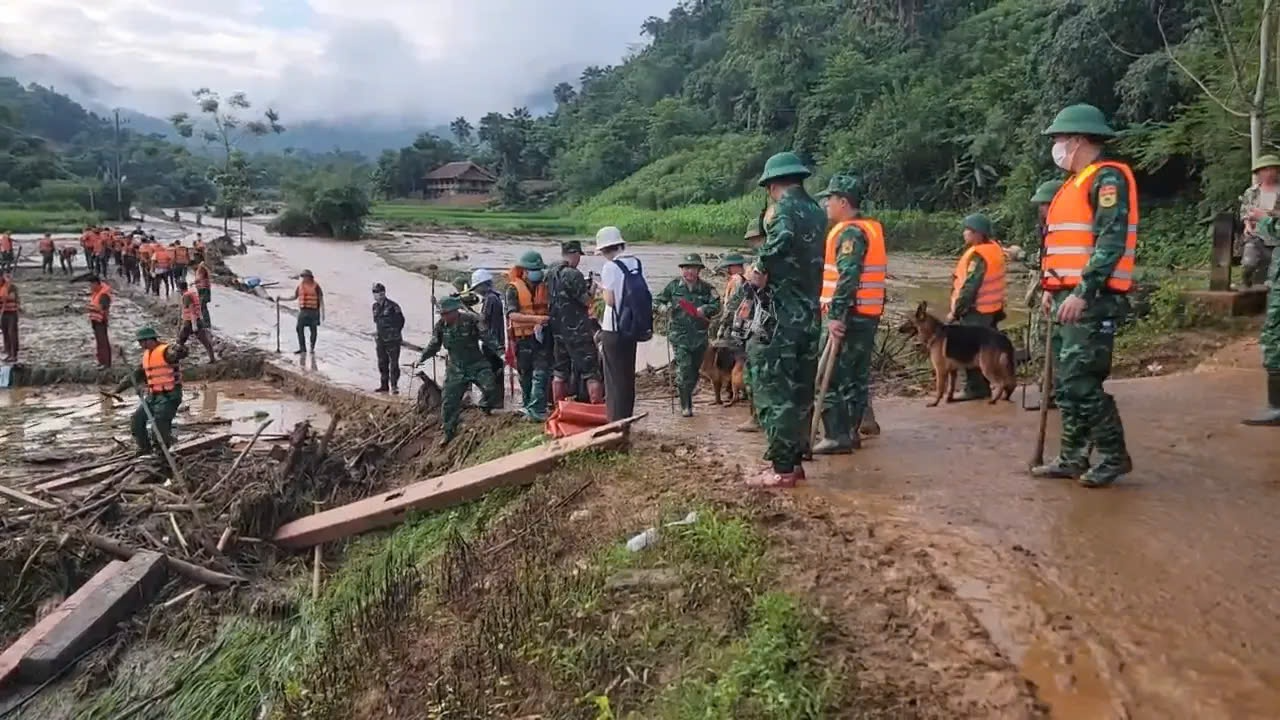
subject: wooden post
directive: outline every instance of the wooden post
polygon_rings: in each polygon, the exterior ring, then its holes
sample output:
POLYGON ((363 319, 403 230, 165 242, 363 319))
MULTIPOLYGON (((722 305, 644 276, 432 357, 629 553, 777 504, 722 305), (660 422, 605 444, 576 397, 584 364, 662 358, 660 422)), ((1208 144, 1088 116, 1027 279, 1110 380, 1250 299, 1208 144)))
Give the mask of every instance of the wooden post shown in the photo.
POLYGON ((1229 291, 1231 283, 1231 271, 1234 241, 1237 234, 1237 218, 1233 213, 1223 212, 1215 216, 1212 226, 1212 253, 1211 258, 1210 291, 1229 291))

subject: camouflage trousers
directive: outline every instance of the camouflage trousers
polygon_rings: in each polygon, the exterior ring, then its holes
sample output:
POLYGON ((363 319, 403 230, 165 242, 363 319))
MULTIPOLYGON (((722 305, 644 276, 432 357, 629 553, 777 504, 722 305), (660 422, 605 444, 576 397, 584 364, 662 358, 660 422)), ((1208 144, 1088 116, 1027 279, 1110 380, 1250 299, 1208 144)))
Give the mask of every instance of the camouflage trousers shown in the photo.
MULTIPOLYGON (((868 405, 872 356, 875 347, 878 319, 864 318, 851 318, 846 324, 846 333, 835 359, 836 364, 831 373, 827 393, 823 396, 822 419, 825 438, 846 444, 851 443, 868 405)), ((830 338, 824 325, 820 339, 821 357, 830 338)))
POLYGON ((704 341, 703 345, 691 346, 681 343, 672 343, 675 374, 675 384, 683 402, 688 400, 696 388, 699 377, 699 370, 707 349, 707 345, 704 341))
POLYGON ((804 318, 802 312, 794 322, 783 324, 787 313, 779 311, 779 323, 769 343, 764 345, 754 338, 748 343, 748 366, 751 370, 752 399, 758 420, 766 435, 766 460, 771 461, 776 472, 791 472, 808 452, 809 419, 815 392, 815 377, 818 360, 818 330, 813 318, 804 318))
POLYGON ((1269 269, 1273 257, 1276 253, 1272 247, 1268 247, 1261 238, 1253 237, 1246 237, 1241 252, 1241 269, 1242 283, 1245 288, 1263 284, 1270 274, 1269 269))
MULTIPOLYGON (((1056 327, 1055 397, 1061 413, 1060 465, 1081 470, 1088 469, 1090 442, 1100 455, 1099 470, 1104 472, 1121 467, 1128 457, 1122 422, 1113 396, 1103 390, 1103 384, 1111 372, 1115 334, 1127 302, 1120 296, 1098 297, 1078 323, 1056 327)), ((1064 291, 1055 294, 1054 312, 1070 292, 1064 291)))
MULTIPOLYGON (((979 369, 974 368, 964 370, 964 389, 963 393, 965 397, 982 398, 988 398, 991 394, 991 388, 985 377, 979 369)), ((957 323, 964 326, 982 327, 995 329, 997 322, 996 315, 976 312, 969 312, 957 319, 957 323)))
MULTIPOLYGON (((545 343, 539 342, 533 336, 515 339, 516 366, 522 393, 524 410, 536 417, 544 417, 547 410, 548 388, 553 351, 550 342, 545 343)), ((543 336, 550 340, 550 332, 543 336)))
POLYGON ((602 376, 598 350, 594 340, 591 324, 584 317, 578 327, 572 328, 553 322, 554 340, 552 369, 555 377, 564 380, 569 380, 573 374, 577 373, 581 380, 601 380, 602 376))
POLYGON ((1272 286, 1268 296, 1265 318, 1261 334, 1261 343, 1263 350, 1263 367, 1270 372, 1280 372, 1280 252, 1274 252, 1270 264, 1268 276, 1272 286))
POLYGON ((455 362, 451 358, 446 367, 446 373, 442 390, 442 423, 445 434, 451 437, 455 434, 459 421, 463 398, 470 385, 476 385, 483 394, 482 407, 486 409, 492 409, 492 399, 495 395, 495 381, 492 367, 487 359, 479 358, 463 362, 455 362))

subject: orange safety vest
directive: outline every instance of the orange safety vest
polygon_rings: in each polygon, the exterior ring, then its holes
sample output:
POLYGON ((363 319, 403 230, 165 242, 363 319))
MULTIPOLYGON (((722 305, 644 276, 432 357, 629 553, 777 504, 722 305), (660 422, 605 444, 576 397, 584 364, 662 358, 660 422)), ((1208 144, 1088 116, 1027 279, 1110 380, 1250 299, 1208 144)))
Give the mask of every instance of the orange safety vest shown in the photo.
POLYGON ((211 289, 211 280, 209 272, 206 266, 202 264, 196 268, 195 275, 195 286, 199 289, 211 289))
POLYGON ((1114 161, 1099 161, 1090 165, 1060 187, 1049 207, 1042 265, 1041 288, 1052 291, 1074 288, 1080 283, 1082 273, 1091 258, 1096 239, 1093 230, 1094 211, 1090 197, 1092 186, 1091 180, 1098 171, 1107 167, 1118 169, 1124 174, 1128 185, 1129 212, 1124 253, 1105 284, 1106 289, 1114 293, 1127 293, 1132 289, 1135 267, 1139 210, 1137 185, 1132 171, 1126 164, 1114 161))
POLYGON ((99 288, 91 294, 88 304, 88 313, 89 319, 93 322, 107 322, 109 311, 109 307, 101 302, 103 298, 110 297, 111 293, 111 288, 105 283, 100 283, 99 288))
MULTIPOLYGON (((525 314, 545 316, 549 314, 549 296, 546 282, 538 283, 536 290, 530 288, 528 281, 514 278, 510 281, 517 291, 519 308, 515 311, 525 314)), ((532 322, 511 320, 511 332, 515 337, 520 338, 534 336, 537 325, 532 322)))
POLYGON ((726 301, 734 293, 744 280, 743 275, 731 273, 728 277, 722 296, 726 301))
POLYGON ((40 238, 38 245, 38 249, 41 254, 49 254, 54 252, 54 240, 51 238, 40 238))
POLYGON ((168 344, 159 344, 154 348, 144 352, 143 367, 148 390, 153 393, 173 391, 181 382, 181 369, 169 363, 164 356, 168 344))
POLYGON ((150 243, 144 243, 139 246, 138 253, 140 258, 145 261, 150 261, 154 252, 154 246, 150 243))
POLYGON ((201 302, 196 290, 190 289, 183 293, 183 299, 186 300, 182 308, 182 320, 194 323, 202 317, 201 302))
POLYGON ((80 239, 80 243, 82 248, 88 249, 92 248, 93 234, 91 231, 87 231, 83 233, 80 239))
POLYGON ((111 237, 109 233, 102 233, 96 236, 94 248, 96 255, 106 255, 108 252, 110 247, 111 237))
POLYGON ((155 268, 162 271, 167 271, 171 268, 172 260, 172 255, 167 248, 158 245, 153 252, 153 256, 155 268))
POLYGON ((839 272, 837 266, 837 253, 840 234, 850 226, 855 226, 862 231, 869 241, 853 303, 851 308, 856 314, 871 317, 878 317, 882 315, 885 303, 887 263, 883 226, 877 221, 869 218, 858 218, 836 223, 827 234, 822 290, 820 298, 823 314, 832 301, 839 281, 839 272))
POLYGON ((173 260, 176 265, 187 265, 190 259, 189 250, 187 247, 179 245, 172 247, 171 251, 173 255, 173 260))
POLYGON ((14 246, 13 240, 10 235, 4 234, 6 235, 0 235, 0 252, 8 253, 13 252, 14 246))
POLYGON ((298 285, 297 292, 300 309, 319 309, 320 305, 320 286, 314 281, 303 281, 298 285))
POLYGON ((13 293, 13 284, 10 282, 5 282, 0 287, 0 313, 15 313, 19 311, 19 297, 13 293))
POLYGON ((1004 309, 1006 289, 1005 255, 1000 245, 995 240, 970 246, 961 256, 955 269, 951 302, 951 311, 955 311, 957 299, 967 279, 969 263, 975 253, 984 259, 986 266, 986 273, 980 286, 974 303, 977 313, 992 314, 1004 309))

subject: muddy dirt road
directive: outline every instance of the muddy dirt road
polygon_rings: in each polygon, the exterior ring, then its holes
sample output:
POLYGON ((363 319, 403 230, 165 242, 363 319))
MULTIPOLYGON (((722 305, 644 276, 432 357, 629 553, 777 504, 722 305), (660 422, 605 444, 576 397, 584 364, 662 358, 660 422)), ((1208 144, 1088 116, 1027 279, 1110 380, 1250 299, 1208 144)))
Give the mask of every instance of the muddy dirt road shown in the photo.
MULTIPOLYGON (((810 465, 807 492, 826 496, 834 511, 866 512, 885 521, 926 552, 987 629, 996 645, 1019 665, 1058 718, 1280 718, 1280 540, 1274 519, 1280 500, 1280 459, 1273 430, 1239 426, 1238 418, 1254 409, 1260 390, 1256 348, 1226 352, 1224 364, 1207 364, 1195 373, 1109 383, 1122 409, 1136 471, 1119 485, 1105 490, 1086 490, 1068 481, 1032 480, 1024 472, 1034 439, 1036 416, 1011 403, 995 406, 967 403, 926 409, 924 400, 878 399, 877 412, 884 433, 853 457, 823 459, 810 465), (1240 367, 1251 353, 1254 367, 1240 367)), ((723 433, 746 411, 707 410, 691 420, 670 417, 664 405, 649 408, 654 425, 686 437, 711 434, 731 458, 751 468, 760 454, 760 436, 723 433)), ((1058 428, 1052 418, 1050 450, 1058 428)))

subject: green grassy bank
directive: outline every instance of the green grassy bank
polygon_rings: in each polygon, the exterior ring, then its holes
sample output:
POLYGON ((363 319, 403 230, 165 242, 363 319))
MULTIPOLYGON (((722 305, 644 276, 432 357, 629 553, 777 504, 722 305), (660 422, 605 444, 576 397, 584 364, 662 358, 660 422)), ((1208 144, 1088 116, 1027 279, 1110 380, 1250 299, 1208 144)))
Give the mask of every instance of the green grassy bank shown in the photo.
POLYGON ((99 222, 101 217, 98 213, 86 211, 78 208, 58 208, 46 209, 26 207, 17 207, 0 205, 0 232, 29 233, 55 232, 60 233, 82 231, 85 226, 99 222))

